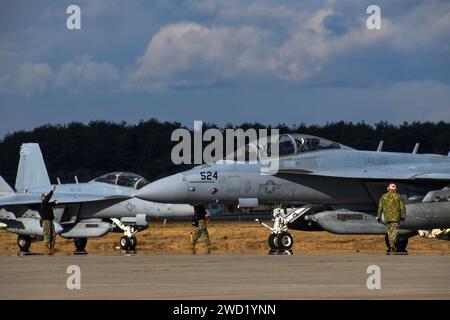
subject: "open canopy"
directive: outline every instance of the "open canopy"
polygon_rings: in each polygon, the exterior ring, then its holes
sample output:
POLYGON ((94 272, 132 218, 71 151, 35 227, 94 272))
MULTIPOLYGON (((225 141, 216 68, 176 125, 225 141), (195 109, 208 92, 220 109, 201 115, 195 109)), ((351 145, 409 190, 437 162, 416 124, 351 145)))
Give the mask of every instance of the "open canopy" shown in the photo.
POLYGON ((319 137, 310 135, 302 134, 284 134, 280 135, 279 144, 279 156, 287 155, 291 155, 295 154, 328 149, 342 149, 351 150, 352 148, 339 143, 335 142, 319 137))
POLYGON ((150 183, 145 178, 137 174, 129 172, 111 172, 113 173, 108 173, 97 178, 91 181, 113 184, 121 186, 139 189, 150 183))
MULTIPOLYGON (((278 138, 279 149, 278 154, 280 156, 286 156, 299 154, 309 152, 325 150, 352 150, 352 148, 342 144, 319 137, 305 134, 281 134, 278 138)), ((275 153, 271 153, 271 147, 270 143, 266 144, 259 144, 255 141, 253 141, 235 151, 232 157, 227 157, 227 159, 238 159, 247 161, 249 159, 262 159, 273 156, 275 153)))

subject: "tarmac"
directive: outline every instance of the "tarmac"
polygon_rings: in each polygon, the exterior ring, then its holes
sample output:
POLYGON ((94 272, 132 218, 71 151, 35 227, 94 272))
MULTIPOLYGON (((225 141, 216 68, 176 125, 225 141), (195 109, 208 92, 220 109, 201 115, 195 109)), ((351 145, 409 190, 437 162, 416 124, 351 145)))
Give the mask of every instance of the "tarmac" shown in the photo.
POLYGON ((0 299, 219 299, 450 299, 450 255, 411 254, 407 256, 386 256, 382 253, 378 254, 355 253, 351 254, 296 254, 289 256, 213 254, 209 255, 200 253, 196 255, 175 254, 171 255, 94 255, 76 256, 72 255, 0 257, 0 299), (66 283, 72 284, 73 275, 69 272, 72 265, 78 266, 80 271, 80 289, 69 289, 66 283), (380 289, 368 289, 367 282, 372 283, 374 266, 378 266, 380 273, 380 289))

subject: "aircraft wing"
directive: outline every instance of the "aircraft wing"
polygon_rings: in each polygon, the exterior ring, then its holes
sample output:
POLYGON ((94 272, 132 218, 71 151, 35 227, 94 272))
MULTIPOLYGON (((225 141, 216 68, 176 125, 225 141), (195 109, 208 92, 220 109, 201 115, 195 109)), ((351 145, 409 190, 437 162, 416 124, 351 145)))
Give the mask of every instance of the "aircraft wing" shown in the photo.
POLYGON ((405 180, 450 180, 450 173, 448 168, 437 168, 423 167, 419 168, 415 167, 407 167, 396 165, 386 165, 382 166, 350 167, 333 169, 329 168, 307 169, 291 167, 285 167, 281 166, 277 171, 264 169, 261 170, 263 174, 291 174, 330 177, 356 179, 372 179, 405 180))
MULTIPOLYGON (((51 198, 58 201, 58 205, 66 205, 78 203, 90 202, 99 201, 128 199, 132 197, 128 195, 103 196, 101 195, 89 195, 85 194, 81 195, 77 194, 63 194, 59 193, 61 194, 56 194, 51 198)), ((19 205, 28 205, 39 204, 41 203, 41 199, 40 195, 36 194, 27 194, 13 193, 0 196, 0 207, 19 205)))

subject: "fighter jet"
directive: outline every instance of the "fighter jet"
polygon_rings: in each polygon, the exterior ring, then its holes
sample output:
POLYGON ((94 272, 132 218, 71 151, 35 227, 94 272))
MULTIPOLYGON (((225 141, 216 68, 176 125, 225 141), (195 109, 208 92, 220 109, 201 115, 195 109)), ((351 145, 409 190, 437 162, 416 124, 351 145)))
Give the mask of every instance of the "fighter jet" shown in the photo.
POLYGON ((417 154, 417 144, 412 153, 383 152, 381 143, 376 151, 357 150, 339 143, 318 137, 304 134, 288 134, 278 136, 278 157, 270 157, 270 145, 259 148, 253 147, 245 150, 268 150, 259 152, 257 163, 246 163, 229 160, 222 160, 209 164, 197 166, 190 170, 167 177, 151 183, 138 191, 137 197, 151 201, 179 203, 203 204, 220 203, 226 206, 253 207, 263 204, 271 204, 280 210, 275 210, 275 223, 273 227, 265 225, 271 232, 268 241, 271 248, 291 249, 294 239, 287 228, 299 230, 323 230, 338 234, 386 234, 386 227, 375 220, 379 199, 386 190, 388 183, 395 183, 406 203, 407 218, 401 225, 400 235, 397 242, 397 251, 406 250, 408 238, 417 234, 418 230, 445 229, 450 227, 450 157, 436 154, 417 154), (276 219, 279 211, 282 219, 276 219), (266 164, 276 162, 276 166, 266 164))
MULTIPOLYGON (((86 183, 79 183, 77 178, 75 183, 63 184, 58 184, 52 199, 58 200, 58 206, 54 208, 55 218, 54 223, 56 233, 65 238, 73 239, 77 252, 84 252, 87 242, 87 238, 101 237, 111 231, 124 233, 120 241, 120 249, 133 252, 136 248, 137 242, 135 235, 137 232, 147 228, 151 217, 193 216, 193 206, 182 204, 167 204, 151 202, 135 198, 136 191, 149 183, 146 179, 136 174, 127 172, 112 172, 104 175, 86 183)), ((19 164, 15 187, 15 192, 0 176, 0 228, 18 235, 18 245, 21 252, 28 252, 32 242, 41 240, 43 236, 43 230, 40 224, 40 217, 38 211, 41 201, 41 193, 49 191, 52 187, 39 145, 34 143, 26 143, 21 146, 19 164)))

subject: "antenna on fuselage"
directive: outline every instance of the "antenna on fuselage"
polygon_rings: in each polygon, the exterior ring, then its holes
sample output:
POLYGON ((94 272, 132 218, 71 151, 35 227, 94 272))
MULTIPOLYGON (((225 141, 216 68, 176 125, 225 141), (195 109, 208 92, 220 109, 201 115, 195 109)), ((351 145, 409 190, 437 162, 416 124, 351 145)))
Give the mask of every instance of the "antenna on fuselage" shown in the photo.
POLYGON ((75 183, 78 184, 79 183, 78 178, 77 176, 74 176, 75 183))
POLYGON ((57 181, 58 185, 61 185, 61 182, 59 177, 57 177, 57 181))
POLYGON ((412 152, 413 154, 417 154, 420 144, 421 143, 416 143, 412 152))
POLYGON ((379 143, 376 151, 379 152, 381 152, 384 144, 384 142, 382 139, 379 143))

